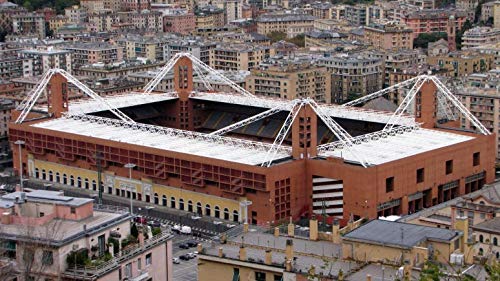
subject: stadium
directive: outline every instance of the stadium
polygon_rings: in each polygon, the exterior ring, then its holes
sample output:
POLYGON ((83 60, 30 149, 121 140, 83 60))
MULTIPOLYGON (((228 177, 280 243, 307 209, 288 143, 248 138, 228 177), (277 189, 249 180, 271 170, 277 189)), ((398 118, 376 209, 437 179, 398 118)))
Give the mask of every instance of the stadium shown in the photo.
POLYGON ((14 167, 30 177, 80 188, 98 190, 101 185, 103 192, 222 219, 265 225, 317 215, 340 219, 342 223, 355 218, 408 214, 476 190, 495 179, 495 136, 474 117, 435 76, 423 75, 343 105, 322 105, 307 97, 291 101, 254 96, 189 54, 179 53, 172 58, 142 91, 102 98, 63 70, 49 70, 13 114, 9 132, 15 160, 14 167), (391 91, 405 91, 404 98, 395 112, 368 110, 358 106, 391 91), (231 94, 214 92, 206 81, 207 92, 193 91, 193 74, 202 79, 208 72, 235 89, 231 94), (158 93, 153 90, 170 70, 174 73, 174 93, 158 93), (89 96, 88 100, 68 101, 68 82, 89 96), (476 126, 474 131, 460 130, 459 114, 476 126), (44 93, 49 104, 41 106, 36 101, 44 93))

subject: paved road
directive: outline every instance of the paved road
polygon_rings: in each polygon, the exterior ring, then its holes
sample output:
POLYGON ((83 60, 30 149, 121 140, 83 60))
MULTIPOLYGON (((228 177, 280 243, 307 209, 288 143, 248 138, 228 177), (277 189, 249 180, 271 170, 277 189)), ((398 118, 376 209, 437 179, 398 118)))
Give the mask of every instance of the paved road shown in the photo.
MULTIPOLYGON (((198 276, 197 269, 198 257, 187 261, 180 260, 180 264, 173 264, 173 277, 175 281, 194 281, 198 280, 198 276)), ((196 237, 192 237, 184 235, 175 235, 173 242, 173 256, 177 258, 181 255, 198 250, 196 247, 188 249, 180 249, 179 245, 183 243, 191 240, 195 240, 200 239, 196 237)), ((209 242, 199 241, 205 245, 208 245, 209 242)))

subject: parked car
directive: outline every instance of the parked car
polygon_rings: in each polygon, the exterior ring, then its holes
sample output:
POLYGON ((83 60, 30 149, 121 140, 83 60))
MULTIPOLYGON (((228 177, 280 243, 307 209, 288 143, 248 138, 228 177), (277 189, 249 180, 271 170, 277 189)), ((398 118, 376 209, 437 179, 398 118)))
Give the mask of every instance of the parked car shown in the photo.
POLYGON ((197 220, 201 219, 201 217, 197 215, 194 215, 192 216, 191 217, 192 220, 197 220))
POLYGON ((195 258, 197 256, 195 254, 191 252, 192 253, 187 253, 188 257, 191 259, 195 258))
POLYGON ((180 263, 180 259, 178 258, 173 258, 173 263, 175 264, 179 264, 180 263))
POLYGON ((181 260, 185 260, 186 261, 190 259, 190 257, 186 254, 184 255, 179 256, 180 261, 181 260))
POLYGON ((198 244, 198 242, 191 240, 193 241, 188 241, 186 244, 190 247, 196 247, 198 244))
POLYGON ((179 245, 179 248, 184 249, 189 249, 190 248, 188 244, 184 243, 183 243, 179 245))
POLYGON ((147 219, 144 217, 140 216, 136 216, 134 219, 135 222, 141 224, 147 224, 147 219))
POLYGON ((157 227, 161 227, 161 223, 157 221, 149 221, 147 224, 152 227, 156 228, 157 227))

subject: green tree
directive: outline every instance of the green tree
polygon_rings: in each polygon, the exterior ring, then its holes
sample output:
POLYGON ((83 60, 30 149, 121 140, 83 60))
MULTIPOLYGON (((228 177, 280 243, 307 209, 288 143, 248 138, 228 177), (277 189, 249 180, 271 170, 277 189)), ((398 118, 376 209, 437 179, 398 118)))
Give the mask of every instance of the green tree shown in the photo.
POLYGON ((435 42, 441 39, 443 39, 447 40, 447 33, 442 32, 438 32, 436 33, 422 33, 415 39, 414 40, 413 44, 414 48, 426 48, 428 47, 428 43, 435 42))
POLYGON ((130 232, 131 236, 132 236, 136 238, 138 237, 139 233, 137 226, 135 223, 133 223, 131 229, 131 234, 130 232))
POLYGON ((488 274, 490 278, 490 280, 500 280, 500 263, 495 261, 492 261, 494 262, 490 265, 485 265, 485 269, 488 274))
POLYGON ((442 272, 440 265, 431 261, 429 261, 425 263, 424 267, 421 272, 419 280, 422 281, 437 281, 442 280, 440 279, 446 275, 442 272))
POLYGON ((300 47, 305 47, 305 36, 304 34, 300 34, 295 37, 290 39, 286 39, 286 41, 294 44, 300 47))
POLYGON ((462 39, 464 32, 473 27, 471 22, 467 19, 464 23, 461 29, 462 30, 457 31, 455 39, 456 46, 459 51, 462 47, 462 39))
POLYGON ((274 31, 268 34, 267 33, 267 37, 269 37, 272 43, 287 39, 286 38, 286 33, 282 32, 278 32, 274 31))

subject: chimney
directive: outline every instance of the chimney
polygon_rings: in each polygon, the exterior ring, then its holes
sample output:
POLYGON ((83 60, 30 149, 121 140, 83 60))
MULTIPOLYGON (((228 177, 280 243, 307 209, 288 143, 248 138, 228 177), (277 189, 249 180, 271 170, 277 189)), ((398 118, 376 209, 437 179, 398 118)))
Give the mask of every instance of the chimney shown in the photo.
POLYGON ((312 264, 309 270, 308 269, 308 274, 309 276, 313 276, 314 277, 316 275, 315 270, 315 266, 313 265, 312 264))
POLYGON ((332 242, 336 244, 339 244, 340 242, 340 227, 338 221, 339 220, 335 220, 332 226, 332 242))
POLYGON ((243 225, 243 231, 244 233, 248 233, 249 229, 249 226, 247 222, 246 221, 243 225))
POLYGON ((287 239, 286 242, 286 249, 285 251, 286 255, 286 259, 289 260, 293 260, 294 253, 293 244, 293 240, 291 239, 287 239))
POLYGON ((372 278, 370 274, 367 274, 366 277, 366 281, 372 281, 372 278))
POLYGON ((295 227, 295 226, 292 221, 292 217, 290 217, 290 221, 288 225, 288 233, 287 233, 289 237, 294 237, 295 227))
POLYGON ((223 248, 221 247, 219 247, 218 251, 218 255, 221 259, 223 256, 223 248))
POLYGON ((316 218, 314 216, 309 222, 309 239, 313 241, 319 240, 318 239, 318 222, 316 218))
POLYGON ((241 245, 239 251, 239 260, 244 261, 246 261, 246 249, 244 245, 241 245))
POLYGON ((1 223, 1 224, 5 224, 6 225, 11 223, 11 214, 8 212, 4 212, 3 214, 2 212, 1 223))
POLYGON ((280 234, 279 227, 275 227, 274 230, 274 235, 275 237, 279 237, 280 234))
POLYGON ((202 253, 203 249, 203 245, 200 243, 197 244, 197 249, 198 253, 202 253))
POLYGON ((291 272, 292 270, 292 264, 290 260, 286 260, 285 263, 285 269, 287 272, 291 272))
POLYGON ((272 263, 272 254, 271 249, 270 251, 269 249, 265 251, 265 264, 267 265, 271 265, 272 263))
POLYGON ((142 247, 144 246, 144 235, 142 231, 143 230, 140 230, 138 236, 139 245, 142 247))

